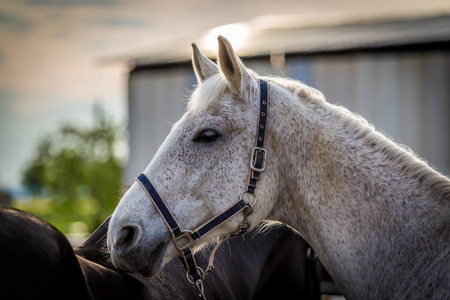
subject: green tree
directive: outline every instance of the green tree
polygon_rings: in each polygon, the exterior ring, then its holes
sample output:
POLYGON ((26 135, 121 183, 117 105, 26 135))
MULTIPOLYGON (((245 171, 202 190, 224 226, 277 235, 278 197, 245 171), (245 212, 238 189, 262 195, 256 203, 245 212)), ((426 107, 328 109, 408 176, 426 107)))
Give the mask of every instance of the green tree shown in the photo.
POLYGON ((94 106, 94 125, 90 128, 83 128, 69 124, 62 125, 55 133, 45 136, 39 141, 35 155, 23 173, 22 183, 35 197, 51 198, 52 213, 42 217, 53 223, 64 232, 68 230, 62 224, 67 224, 71 222, 84 221, 92 232, 115 209, 121 188, 122 163, 115 153, 116 144, 123 142, 123 133, 120 127, 111 120, 99 106, 94 106))

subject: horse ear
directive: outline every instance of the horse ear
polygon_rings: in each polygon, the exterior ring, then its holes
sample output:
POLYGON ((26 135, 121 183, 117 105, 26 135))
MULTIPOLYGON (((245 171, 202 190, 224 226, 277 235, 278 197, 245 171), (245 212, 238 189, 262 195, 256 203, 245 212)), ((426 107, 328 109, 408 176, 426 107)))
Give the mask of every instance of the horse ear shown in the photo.
POLYGON ((247 71, 245 67, 241 61, 235 53, 230 42, 223 36, 218 36, 219 45, 218 60, 220 69, 227 79, 236 93, 241 94, 243 89, 243 85, 250 76, 247 71))
POLYGON ((192 62, 194 71, 197 78, 198 83, 202 82, 208 78, 220 72, 217 65, 202 54, 195 43, 193 43, 192 46, 193 50, 192 55, 192 62))

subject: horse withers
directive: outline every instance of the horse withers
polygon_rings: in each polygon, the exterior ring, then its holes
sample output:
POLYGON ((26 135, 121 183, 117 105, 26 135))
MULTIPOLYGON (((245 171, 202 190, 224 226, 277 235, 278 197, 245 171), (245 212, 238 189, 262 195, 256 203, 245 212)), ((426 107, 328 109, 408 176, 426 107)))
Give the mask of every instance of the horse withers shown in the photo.
MULTIPOLYGON (((298 81, 279 77, 261 77, 243 65, 226 39, 219 36, 218 65, 209 60, 194 46, 193 65, 199 83, 189 100, 187 112, 174 126, 154 157, 143 172, 165 202, 169 211, 185 229, 192 230, 226 211, 238 201, 253 205, 251 214, 240 211, 196 241, 190 248, 194 251, 236 231, 245 218, 251 229, 264 219, 280 221, 293 227, 310 243, 347 299, 362 299, 447 298, 450 291, 450 180, 434 170, 409 150, 387 138, 361 117, 341 107, 328 103, 320 92, 298 81), (261 82, 267 82, 270 103, 266 112, 261 109, 261 82), (264 148, 256 146, 261 125, 266 126, 264 148), (255 172, 260 173, 252 184, 255 193, 248 198, 249 182, 255 172), (260 124, 263 112, 267 125, 260 124), (248 199, 239 199, 244 193, 248 199)), ((108 237, 108 243, 114 265, 124 270, 154 275, 179 252, 172 242, 172 233, 144 188, 135 182, 123 197, 112 216, 108 237)))

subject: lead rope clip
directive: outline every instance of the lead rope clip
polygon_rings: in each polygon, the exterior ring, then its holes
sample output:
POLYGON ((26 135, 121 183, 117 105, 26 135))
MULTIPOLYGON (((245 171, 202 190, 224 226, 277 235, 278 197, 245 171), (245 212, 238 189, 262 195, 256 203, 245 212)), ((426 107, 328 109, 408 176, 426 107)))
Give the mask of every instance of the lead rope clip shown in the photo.
POLYGON ((244 208, 243 212, 244 216, 244 220, 243 221, 239 223, 237 232, 236 232, 230 235, 233 237, 238 236, 246 233, 247 232, 249 227, 250 227, 250 223, 248 220, 248 215, 249 217, 252 213, 253 211, 253 205, 252 203, 248 203, 246 207, 244 208))

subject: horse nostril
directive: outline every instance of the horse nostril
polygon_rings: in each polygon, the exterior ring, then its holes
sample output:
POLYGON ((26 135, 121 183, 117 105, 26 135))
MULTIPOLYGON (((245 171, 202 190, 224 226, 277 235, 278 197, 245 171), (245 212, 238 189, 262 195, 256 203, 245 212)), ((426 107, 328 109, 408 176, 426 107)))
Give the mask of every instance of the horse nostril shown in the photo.
POLYGON ((142 227, 136 224, 132 224, 123 227, 120 229, 117 235, 116 249, 118 250, 121 255, 126 255, 133 251, 138 245, 142 237, 142 227))
POLYGON ((134 228, 132 227, 125 227, 124 229, 123 227, 124 235, 124 236, 121 243, 128 244, 133 240, 136 235, 136 232, 134 228))

